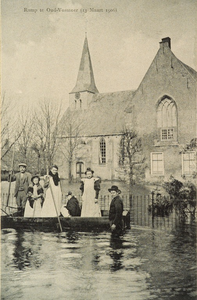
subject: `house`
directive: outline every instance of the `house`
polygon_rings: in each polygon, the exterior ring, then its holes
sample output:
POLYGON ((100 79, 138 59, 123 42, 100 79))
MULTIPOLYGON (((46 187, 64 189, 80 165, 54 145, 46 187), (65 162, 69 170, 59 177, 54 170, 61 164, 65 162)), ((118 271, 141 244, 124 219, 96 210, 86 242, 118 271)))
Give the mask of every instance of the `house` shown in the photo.
POLYGON ((136 91, 124 91, 109 93, 100 93, 96 87, 87 37, 85 39, 76 84, 69 95, 69 107, 62 118, 61 149, 57 157, 60 167, 60 175, 67 177, 69 167, 73 178, 82 177, 87 167, 91 167, 102 179, 114 180, 119 178, 119 150, 120 140, 125 127, 135 130, 142 139, 143 151, 146 160, 145 181, 157 181, 168 177, 172 175, 178 178, 182 176, 194 176, 196 165, 196 147, 186 151, 186 145, 196 138, 196 86, 197 72, 180 61, 171 50, 171 41, 169 37, 161 40, 159 49, 154 59, 136 91), (72 153, 65 155, 61 154, 72 147, 72 153))
POLYGON ((191 141, 196 138, 196 90, 197 72, 182 62, 175 56, 171 50, 171 41, 169 37, 163 39, 160 43, 160 47, 153 61, 134 95, 132 99, 132 104, 127 109, 127 122, 132 122, 133 126, 137 129, 139 136, 143 137, 143 150, 145 154, 147 162, 146 174, 146 180, 157 181, 159 177, 167 178, 171 175, 180 179, 182 175, 191 177, 196 170, 196 154, 195 147, 190 151, 185 151, 186 144, 190 144, 191 141))

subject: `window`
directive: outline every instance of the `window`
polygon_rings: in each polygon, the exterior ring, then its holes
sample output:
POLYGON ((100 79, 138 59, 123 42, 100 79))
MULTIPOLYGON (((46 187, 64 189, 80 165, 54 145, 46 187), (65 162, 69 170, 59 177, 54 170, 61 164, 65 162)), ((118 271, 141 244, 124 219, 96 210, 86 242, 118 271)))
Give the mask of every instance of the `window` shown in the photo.
POLYGON ((164 140, 169 140, 174 138, 174 129, 172 128, 170 129, 162 129, 161 132, 161 139, 164 140))
POLYGON ((183 153, 182 156, 182 174, 185 175, 192 175, 192 173, 196 171, 196 155, 194 151, 190 151, 192 152, 183 153))
POLYGON ((154 152, 152 153, 151 154, 151 174, 154 175, 163 175, 164 173, 164 166, 163 153, 161 152, 154 152))
POLYGON ((82 175, 83 173, 84 175, 84 163, 82 162, 77 162, 76 165, 76 173, 77 177, 80 177, 81 179, 82 175))
POLYGON ((105 164, 106 162, 106 143, 104 138, 101 138, 100 143, 100 148, 99 163, 101 164, 105 164))
POLYGON ((82 100, 80 98, 79 102, 80 100, 80 108, 82 108, 82 100))
POLYGON ((161 140, 165 141, 169 140, 173 140, 177 138, 177 110, 175 102, 167 96, 164 96, 159 103, 157 110, 157 126, 160 132, 161 138, 161 140))

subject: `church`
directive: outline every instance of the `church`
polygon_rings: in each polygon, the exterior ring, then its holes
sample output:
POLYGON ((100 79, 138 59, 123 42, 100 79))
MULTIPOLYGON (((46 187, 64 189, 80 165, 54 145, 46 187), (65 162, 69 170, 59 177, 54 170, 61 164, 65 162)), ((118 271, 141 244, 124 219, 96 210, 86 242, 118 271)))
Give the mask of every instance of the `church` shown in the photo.
POLYGON ((99 176, 104 180, 118 180, 120 176, 119 171, 120 167, 119 156, 120 140, 125 127, 135 130, 142 141, 143 154, 145 158, 144 180, 148 182, 156 182, 168 179, 172 174, 176 179, 187 178, 194 178, 196 174, 196 90, 197 72, 177 58, 171 50, 171 39, 168 37, 161 40, 158 51, 137 90, 133 90, 107 93, 99 93, 95 81, 87 37, 85 39, 76 83, 69 95, 69 106, 62 119, 61 145, 61 150, 56 158, 60 168, 60 173, 64 178, 68 178, 68 169, 70 169, 70 175, 75 179, 83 177, 87 167, 91 167, 97 176, 99 176))

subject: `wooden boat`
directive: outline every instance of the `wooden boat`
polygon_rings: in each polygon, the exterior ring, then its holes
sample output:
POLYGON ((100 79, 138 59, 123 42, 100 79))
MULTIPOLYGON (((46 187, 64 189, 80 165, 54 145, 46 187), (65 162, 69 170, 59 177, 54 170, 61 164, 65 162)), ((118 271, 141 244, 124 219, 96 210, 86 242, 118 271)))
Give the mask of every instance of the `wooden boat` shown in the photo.
MULTIPOLYGON (((20 229, 24 229, 34 231, 34 230, 47 231, 59 231, 60 229, 57 217, 37 218, 29 217, 25 217, 10 215, 1 216, 1 229, 9 228, 20 229)), ((110 230, 109 220, 107 215, 103 213, 102 217, 63 217, 59 217, 63 231, 71 230, 86 231, 101 231, 110 230)), ((129 211, 123 211, 123 218, 124 228, 130 228, 130 215, 129 211)))

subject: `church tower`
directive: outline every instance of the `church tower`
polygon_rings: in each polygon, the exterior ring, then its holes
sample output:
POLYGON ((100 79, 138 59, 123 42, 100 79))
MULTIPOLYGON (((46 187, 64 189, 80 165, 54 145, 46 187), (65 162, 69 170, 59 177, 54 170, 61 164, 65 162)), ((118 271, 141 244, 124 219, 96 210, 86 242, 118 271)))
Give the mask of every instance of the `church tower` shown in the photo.
POLYGON ((80 109, 86 109, 91 101, 94 94, 98 93, 97 86, 96 88, 93 71, 90 54, 88 44, 87 36, 86 35, 84 42, 84 43, 81 60, 78 75, 76 84, 72 91, 70 92, 69 97, 69 106, 71 110, 80 109))

